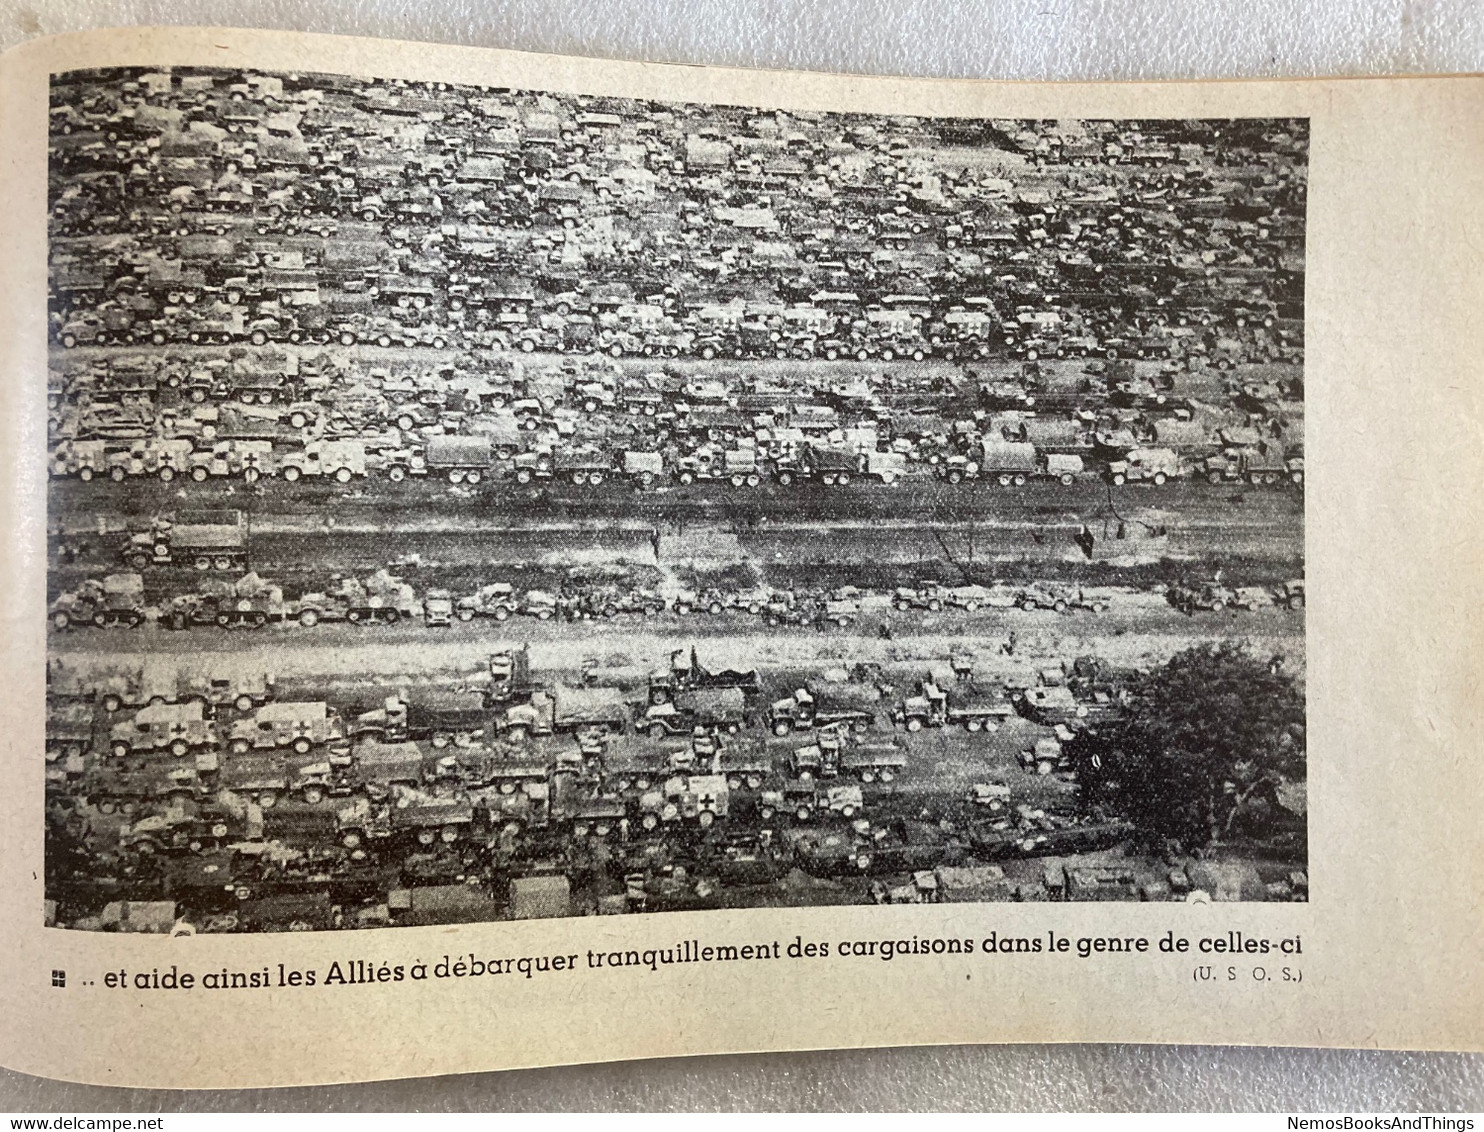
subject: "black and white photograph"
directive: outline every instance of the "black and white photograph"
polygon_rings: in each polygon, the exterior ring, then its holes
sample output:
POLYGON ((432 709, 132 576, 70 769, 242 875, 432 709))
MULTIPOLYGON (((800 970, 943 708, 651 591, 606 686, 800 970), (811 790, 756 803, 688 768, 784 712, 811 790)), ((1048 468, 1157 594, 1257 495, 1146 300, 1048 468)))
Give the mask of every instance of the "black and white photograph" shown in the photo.
POLYGON ((171 934, 304 931, 725 909, 1007 902, 1291 902, 1308 900, 1304 493, 1304 309, 1309 120, 933 118, 686 103, 310 73, 182 67, 58 72, 50 82, 45 924, 74 930, 171 934))

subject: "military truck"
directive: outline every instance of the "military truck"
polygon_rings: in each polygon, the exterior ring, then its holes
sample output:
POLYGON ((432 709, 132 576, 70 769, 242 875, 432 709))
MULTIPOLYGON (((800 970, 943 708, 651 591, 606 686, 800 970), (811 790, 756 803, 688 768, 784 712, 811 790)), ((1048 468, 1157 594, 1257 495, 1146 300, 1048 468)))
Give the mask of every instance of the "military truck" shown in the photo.
POLYGON ((228 747, 234 754, 242 754, 254 749, 290 747, 297 753, 306 754, 316 745, 343 743, 346 737, 345 729, 337 711, 324 701, 283 701, 265 704, 257 709, 251 717, 234 721, 229 732, 228 747))
POLYGON ((728 817, 730 807, 729 788, 724 776, 716 775, 674 776, 666 780, 659 789, 645 792, 638 800, 637 809, 642 829, 652 831, 664 825, 693 823, 701 829, 708 829, 718 820, 728 817))
MULTIPOLYGON (((771 777, 773 769, 772 760, 768 752, 766 742, 756 738, 745 739, 736 738, 717 745, 709 761, 711 772, 725 775, 730 789, 735 793, 744 789, 757 791, 771 777)), ((698 765, 704 765, 707 760, 698 760, 698 765)))
POLYGON ((648 698, 651 705, 667 702, 684 691, 698 689, 737 688, 748 698, 760 691, 760 681, 756 670, 710 670, 700 663, 696 649, 693 645, 689 650, 677 649, 671 652, 669 670, 651 673, 648 698))
POLYGON ((612 473, 612 460, 608 455, 595 448, 586 446, 560 449, 554 455, 552 469, 556 477, 578 486, 600 486, 612 473))
POLYGON ((274 470, 274 448, 271 440, 234 438, 217 442, 209 449, 198 449, 189 456, 189 475, 194 482, 204 482, 209 479, 241 475, 245 482, 254 483, 274 470))
POLYGON ((451 845, 467 837, 475 821, 475 802, 466 792, 460 791, 434 793, 429 791, 399 786, 393 789, 390 816, 392 833, 409 833, 420 846, 429 847, 439 843, 451 845))
POLYGON ((928 678, 920 682, 918 694, 905 700, 895 713, 896 720, 909 732, 958 724, 968 732, 992 731, 1014 713, 1011 705, 1001 697, 983 694, 974 689, 967 694, 956 691, 951 695, 928 678))
POLYGON ((238 510, 195 510, 176 512, 173 517, 161 517, 155 520, 150 530, 133 534, 121 550, 124 560, 136 571, 151 566, 189 565, 199 571, 245 569, 248 565, 249 526, 246 516, 238 510))
POLYGON ((816 481, 827 486, 848 486, 854 477, 860 474, 861 459, 852 449, 823 445, 805 444, 792 462, 780 462, 776 474, 778 482, 786 486, 798 479, 806 479, 816 481))
POLYGON ((519 699, 527 699, 538 687, 531 678, 528 644, 523 644, 518 648, 505 648, 489 655, 487 665, 489 681, 487 691, 490 702, 503 704, 519 699))
POLYGON ((1182 478, 1189 474, 1190 467, 1175 450, 1168 448, 1135 448, 1128 451, 1123 459, 1111 461, 1108 466, 1108 480, 1116 486, 1127 483, 1146 482, 1159 486, 1172 479, 1182 478))
POLYGON ((662 702, 649 704, 636 722, 636 727, 655 739, 671 735, 691 733, 695 728, 735 735, 746 723, 744 692, 738 687, 687 689, 662 702))
POLYGON ((865 732, 875 721, 874 698, 868 690, 840 684, 821 694, 820 698, 806 688, 799 688, 792 695, 773 702, 768 708, 767 725, 775 735, 782 737, 799 730, 806 730, 836 724, 843 724, 858 732, 865 732))
POLYGON ((129 720, 117 723, 110 729, 110 752, 118 758, 143 750, 167 750, 176 757, 184 757, 197 748, 217 748, 220 741, 215 723, 207 718, 204 705, 199 700, 177 703, 159 703, 143 707, 129 720))
POLYGON ((735 487, 758 486, 761 482, 761 472, 756 449, 752 447, 737 447, 723 450, 707 445, 694 454, 682 457, 676 465, 675 476, 679 483, 686 486, 696 482, 725 481, 735 487))
POLYGON ((493 446, 488 437, 476 436, 443 435, 429 437, 425 446, 423 458, 428 475, 443 476, 452 484, 477 484, 488 474, 495 461, 493 446))
POLYGON ((1209 483, 1216 484, 1227 482, 1244 482, 1254 485, 1271 485, 1290 482, 1298 484, 1303 482, 1303 463, 1302 455, 1291 461, 1280 442, 1269 439, 1259 439, 1246 446, 1225 448, 1222 452, 1207 457, 1200 466, 1209 483))
POLYGON ((657 452, 625 451, 622 456, 622 475, 640 488, 649 488, 662 479, 664 471, 663 455, 657 452))
POLYGON ((394 785, 418 786, 423 781, 425 760, 424 752, 418 744, 407 740, 385 741, 378 735, 357 740, 352 751, 352 778, 358 789, 373 800, 385 799, 394 785))
POLYGON ((70 760, 81 759, 91 752, 93 746, 94 720, 94 708, 92 704, 77 702, 53 702, 48 699, 45 732, 45 755, 48 762, 58 759, 70 760))
POLYGON ((351 440, 312 441, 300 449, 292 449, 276 457, 277 473, 287 482, 294 482, 303 477, 319 477, 332 478, 340 484, 350 483, 354 478, 363 478, 367 471, 367 457, 364 442, 351 440))
POLYGON ((109 466, 109 441, 100 440, 62 440, 54 447, 49 465, 50 474, 55 477, 74 475, 82 481, 87 482, 107 474, 109 466))
POLYGON ((358 714, 349 726, 351 737, 377 736, 382 742, 431 741, 434 747, 443 748, 460 738, 477 738, 489 726, 491 714, 482 691, 441 688, 413 689, 386 697, 381 707, 358 714))
POLYGON ((849 821, 865 810, 862 788, 857 785, 835 785, 820 787, 807 783, 800 783, 777 791, 764 791, 758 797, 758 815, 764 821, 771 821, 777 814, 790 813, 798 822, 810 822, 818 815, 837 815, 849 821))
POLYGON ((277 752, 242 751, 228 755, 217 773, 216 784, 220 790, 256 804, 263 809, 272 809, 290 790, 290 776, 288 767, 283 755, 277 752))
POLYGON ((629 720, 629 709, 621 691, 613 688, 575 688, 560 685, 551 692, 535 691, 528 702, 508 707, 498 723, 508 738, 517 741, 533 736, 572 733, 588 727, 618 733, 626 732, 629 720))
POLYGON ((131 476, 155 476, 163 482, 171 482, 178 476, 187 475, 191 467, 194 447, 189 439, 166 440, 150 438, 133 442, 127 449, 111 453, 108 460, 110 478, 118 483, 131 476))

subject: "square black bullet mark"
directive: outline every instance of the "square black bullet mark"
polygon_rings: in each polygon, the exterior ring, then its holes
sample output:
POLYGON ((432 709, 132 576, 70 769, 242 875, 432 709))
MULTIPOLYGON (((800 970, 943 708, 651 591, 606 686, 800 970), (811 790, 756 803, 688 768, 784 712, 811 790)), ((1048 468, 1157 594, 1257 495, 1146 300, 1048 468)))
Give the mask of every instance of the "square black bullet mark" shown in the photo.
POLYGON ((64 970, 54 969, 51 973, 51 986, 63 989, 66 985, 66 974, 64 970))

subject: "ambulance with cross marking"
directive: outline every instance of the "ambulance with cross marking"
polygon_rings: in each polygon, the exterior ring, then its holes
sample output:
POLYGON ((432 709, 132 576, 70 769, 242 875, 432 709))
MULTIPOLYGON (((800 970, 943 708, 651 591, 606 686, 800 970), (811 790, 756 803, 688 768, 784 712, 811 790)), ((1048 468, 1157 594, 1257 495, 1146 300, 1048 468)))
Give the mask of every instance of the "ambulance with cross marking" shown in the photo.
POLYGON ((295 752, 304 754, 317 745, 345 743, 345 729, 338 712, 324 701, 282 702, 264 704, 252 716, 233 722, 228 742, 229 748, 233 753, 244 753, 252 749, 292 747, 295 752))

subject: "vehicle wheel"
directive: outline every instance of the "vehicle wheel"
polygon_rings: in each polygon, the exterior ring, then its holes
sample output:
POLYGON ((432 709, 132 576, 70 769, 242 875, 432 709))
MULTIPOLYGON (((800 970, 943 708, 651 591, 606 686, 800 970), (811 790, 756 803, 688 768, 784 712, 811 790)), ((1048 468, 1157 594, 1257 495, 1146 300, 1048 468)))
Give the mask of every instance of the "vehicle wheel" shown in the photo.
POLYGON ((464 479, 464 471, 455 469, 448 472, 448 482, 456 485, 462 483, 464 479))
POLYGON ((312 745, 307 737, 303 736, 298 736, 293 741, 291 745, 293 750, 299 754, 307 754, 310 750, 312 745))
POLYGON ((1112 476, 1112 483, 1116 486, 1121 486, 1125 484, 1126 478, 1123 473, 1117 473, 1112 476))
POLYGON ((719 601, 712 601, 708 606, 708 613, 714 615, 718 615, 722 613, 724 608, 719 601))
POLYGON ((538 620, 542 621, 546 621, 551 619, 553 615, 552 611, 548 609, 540 609, 536 615, 538 620))
POLYGON ((893 770, 888 768, 881 770, 879 776, 882 783, 889 783, 893 781, 897 773, 893 770))
POLYGON ((316 625, 319 620, 319 615, 317 611, 313 609, 305 609, 300 612, 298 620, 300 625, 306 628, 310 628, 316 625))
POLYGON ((1074 478, 1073 474, 1069 472, 1060 474, 1059 481, 1063 486, 1071 486, 1074 482, 1074 478))
POLYGON ((864 784, 870 784, 874 783, 876 776, 872 770, 864 769, 860 773, 860 781, 864 784))
POLYGON ((971 718, 965 721, 965 728, 967 732, 976 733, 982 730, 983 726, 982 720, 975 718, 971 718))
POLYGON ((298 481, 301 477, 301 471, 296 465, 288 465, 283 468, 282 476, 285 481, 292 483, 298 481))
POLYGON ((778 720, 773 725, 772 730, 776 737, 784 737, 788 735, 792 728, 789 722, 785 720, 778 720))
POLYGON ((158 475, 159 481, 167 483, 172 482, 175 477, 175 470, 167 466, 159 469, 158 475))
POLYGON ((809 821, 812 816, 812 811, 810 807, 806 806, 798 806, 795 812, 795 815, 799 821, 805 822, 809 821))
POLYGON ((171 754, 176 757, 183 757, 189 753, 189 744, 181 739, 177 739, 171 742, 169 749, 171 754))
POLYGON ((912 718, 907 720, 906 725, 906 731, 914 733, 921 731, 923 727, 922 721, 917 718, 912 718))
POLYGON ((762 820, 769 821, 775 816, 775 809, 771 806, 766 805, 759 808, 759 814, 762 820))
POLYGON ((229 557, 223 556, 219 556, 213 559, 213 568, 219 572, 231 571, 233 563, 229 557))
POLYGON ((714 824, 716 815, 710 811, 703 811, 697 815, 698 824, 703 829, 709 828, 714 824))
POLYGON ((193 560, 193 566, 195 570, 202 572, 210 570, 211 566, 211 558, 204 556, 196 556, 193 560))
POLYGON ((113 799, 104 798, 106 799, 99 799, 96 806, 101 814, 110 815, 115 812, 117 807, 113 799))
POLYGON ((405 479, 407 474, 405 469, 400 466, 393 466, 388 471, 388 479, 392 482, 401 482, 405 479))
MULTIPOLYGON (((497 607, 492 615, 496 621, 504 621, 508 619, 510 615, 510 610, 504 607, 497 607)), ((471 617, 473 611, 467 611, 471 617)))
POLYGON ((93 614, 91 619, 94 626, 98 628, 104 628, 107 624, 107 617, 101 610, 93 614))
POLYGON ((317 786, 304 787, 302 794, 302 799, 305 804, 312 806, 319 805, 324 799, 324 794, 322 789, 317 786))
POLYGON ((605 477, 603 472, 599 471, 594 471, 588 474, 588 484, 595 487, 601 485, 604 481, 605 477))
POLYGON ((1159 472, 1152 477, 1153 484, 1157 486, 1161 486, 1165 484, 1167 480, 1165 473, 1159 472))
MULTIPOLYGON (((119 711, 122 706, 122 700, 118 695, 109 693, 105 695, 102 700, 102 705, 105 711, 111 714, 119 711)), ((127 754, 127 746, 122 753, 127 754)), ((115 748, 114 753, 119 754, 120 752, 115 748)))
POLYGON ((979 607, 978 602, 973 600, 968 600, 963 603, 963 607, 966 613, 975 613, 979 607))
POLYGON ((257 468, 250 467, 243 470, 243 476, 245 483, 252 484, 258 482, 261 474, 257 468))

